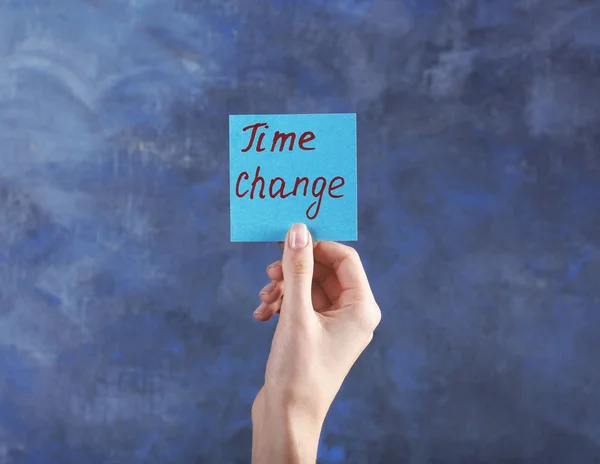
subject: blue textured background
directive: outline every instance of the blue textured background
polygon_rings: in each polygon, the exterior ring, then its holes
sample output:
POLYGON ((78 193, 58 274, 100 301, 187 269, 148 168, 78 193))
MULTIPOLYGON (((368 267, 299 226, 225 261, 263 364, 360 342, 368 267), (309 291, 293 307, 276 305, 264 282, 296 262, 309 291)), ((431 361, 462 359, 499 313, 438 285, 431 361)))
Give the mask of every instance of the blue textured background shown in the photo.
POLYGON ((249 407, 261 381, 274 324, 260 325, 252 320, 266 265, 279 256, 277 246, 229 243, 227 142, 229 113, 352 112, 358 113, 361 252, 383 311, 383 322, 371 346, 351 374, 328 417, 320 453, 322 463, 550 463, 583 464, 600 462, 600 3, 593 0, 312 0, 308 1, 186 0, 0 0, 0 464, 246 463, 250 446, 249 407))

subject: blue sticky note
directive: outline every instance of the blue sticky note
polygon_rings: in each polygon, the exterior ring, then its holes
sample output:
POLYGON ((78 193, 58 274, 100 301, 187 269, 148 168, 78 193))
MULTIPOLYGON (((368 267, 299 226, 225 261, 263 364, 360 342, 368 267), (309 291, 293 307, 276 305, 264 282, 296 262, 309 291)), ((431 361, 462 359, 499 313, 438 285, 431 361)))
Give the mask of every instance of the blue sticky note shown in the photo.
POLYGON ((357 219, 356 114, 286 114, 282 115, 230 115, 230 209, 232 242, 262 242, 283 241, 289 228, 295 223, 306 223, 314 240, 357 241, 357 219))

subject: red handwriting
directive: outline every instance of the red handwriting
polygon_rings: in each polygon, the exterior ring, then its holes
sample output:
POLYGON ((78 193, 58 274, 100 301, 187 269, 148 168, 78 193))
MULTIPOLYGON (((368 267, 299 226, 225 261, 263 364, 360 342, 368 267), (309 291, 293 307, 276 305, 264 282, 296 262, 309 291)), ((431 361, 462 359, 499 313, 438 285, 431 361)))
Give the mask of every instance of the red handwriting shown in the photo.
MULTIPOLYGON (((250 139, 247 147, 241 150, 244 153, 248 152, 252 149, 258 134, 258 139, 256 145, 256 152, 262 152, 266 150, 262 145, 267 132, 259 132, 260 128, 268 129, 269 127, 267 123, 257 123, 241 129, 245 132, 251 129, 250 139)), ((297 136, 295 132, 283 133, 276 131, 273 137, 270 151, 274 152, 279 142, 279 152, 283 151, 287 142, 289 141, 288 148, 289 151, 293 151, 297 136)), ((308 131, 301 135, 297 146, 302 150, 308 151, 316 149, 313 147, 307 147, 306 144, 316 139, 315 133, 308 131)))
POLYGON ((333 177, 330 182, 324 177, 316 177, 312 182, 306 177, 296 177, 292 187, 286 192, 286 188, 288 185, 284 179, 280 177, 273 177, 269 182, 260 176, 260 166, 257 166, 253 179, 243 192, 241 190, 241 185, 243 181, 249 181, 250 177, 249 173, 245 171, 239 174, 236 183, 236 196, 243 199, 248 193, 250 199, 260 198, 264 200, 268 196, 273 199, 278 197, 284 199, 290 196, 308 196, 309 186, 311 186, 310 192, 315 199, 310 205, 306 211, 306 215, 309 220, 316 219, 320 211, 324 195, 326 191, 330 198, 342 198, 344 194, 336 194, 334 192, 345 185, 345 179, 340 176, 333 177))
MULTIPOLYGON (((315 201, 311 203, 306 211, 306 215, 309 220, 313 220, 318 217, 325 196, 335 199, 344 197, 343 193, 336 192, 345 185, 345 179, 339 175, 329 180, 321 176, 316 177, 312 181, 307 177, 298 177, 292 182, 287 182, 281 177, 274 177, 270 179, 263 178, 260 174, 261 166, 257 166, 253 177, 246 171, 241 172, 237 178, 235 186, 235 190, 237 198, 243 198, 247 196, 250 200, 271 198, 272 199, 278 198, 285 199, 291 196, 312 196, 315 201)), ((264 152, 270 146, 270 152, 278 151, 282 152, 286 149, 291 152, 297 147, 304 151, 313 151, 315 147, 307 145, 317 139, 313 131, 305 131, 300 136, 295 132, 286 133, 277 131, 265 142, 269 125, 265 122, 258 122, 242 129, 242 131, 249 134, 248 145, 240 151, 246 153, 253 149, 257 152, 264 152)))

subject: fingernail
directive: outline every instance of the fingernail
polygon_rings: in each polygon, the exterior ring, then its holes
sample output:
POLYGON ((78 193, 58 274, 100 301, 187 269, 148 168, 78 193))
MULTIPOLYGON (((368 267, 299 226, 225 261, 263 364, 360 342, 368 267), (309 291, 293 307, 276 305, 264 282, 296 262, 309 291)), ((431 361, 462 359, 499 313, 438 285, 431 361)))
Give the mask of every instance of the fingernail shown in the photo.
POLYGON ((308 231, 307 227, 303 224, 296 224, 290 229, 289 240, 289 244, 290 248, 295 249, 300 249, 306 247, 308 243, 308 231))
POLYGON ((261 305, 255 310, 254 315, 261 315, 264 311, 265 306, 261 302, 261 305))
POLYGON ((258 293, 261 295, 265 294, 265 295, 270 293, 275 289, 276 285, 274 282, 272 282, 268 284, 258 293))

